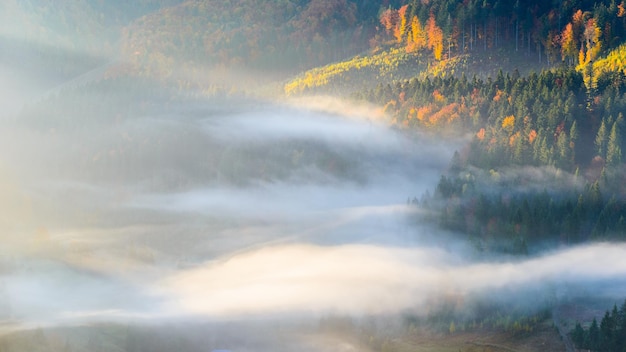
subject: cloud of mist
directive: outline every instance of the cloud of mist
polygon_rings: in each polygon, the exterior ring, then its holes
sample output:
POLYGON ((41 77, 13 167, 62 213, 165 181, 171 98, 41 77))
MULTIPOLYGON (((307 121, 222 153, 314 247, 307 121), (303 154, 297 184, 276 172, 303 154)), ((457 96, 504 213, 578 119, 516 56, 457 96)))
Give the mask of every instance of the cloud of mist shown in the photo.
POLYGON ((577 189, 583 189, 586 179, 551 166, 524 166, 522 167, 506 167, 495 170, 487 171, 475 168, 469 169, 479 185, 483 185, 483 189, 489 189, 495 193, 504 191, 509 192, 525 192, 529 191, 538 192, 545 190, 552 192, 565 192, 577 189))
POLYGON ((282 106, 251 104, 242 110, 215 106, 170 106, 156 116, 134 116, 129 119, 40 130, 14 122, 3 122, 1 149, 3 186, 0 208, 7 211, 0 225, 8 245, 2 253, 3 273, 0 278, 6 309, 0 319, 27 322, 38 321, 106 319, 125 317, 175 315, 161 306, 161 297, 155 295, 152 283, 209 260, 221 260, 247 251, 280 244, 332 246, 359 243, 408 243, 412 236, 406 221, 405 199, 432 187, 454 147, 428 138, 414 140, 376 122, 282 106), (248 182, 233 182, 230 178, 241 178, 248 182))
POLYGON ((459 254, 429 247, 404 248, 368 245, 318 246, 298 244, 263 248, 243 253, 223 260, 211 261, 200 267, 177 273, 160 283, 172 297, 175 307, 189 313, 211 316, 251 316, 267 314, 366 314, 397 313, 407 311, 426 314, 433 308, 432 303, 446 296, 468 298, 483 295, 499 295, 507 292, 537 288, 547 294, 557 286, 573 285, 577 287, 594 284, 596 292, 600 293, 616 284, 623 284, 626 273, 626 264, 621 260, 626 254, 626 245, 598 244, 567 249, 524 260, 473 262, 459 258, 459 254))
POLYGON ((596 245, 562 250, 527 259, 500 258, 478 259, 466 243, 430 226, 409 221, 416 209, 406 206, 406 199, 433 189, 461 140, 438 140, 418 135, 409 136, 391 128, 376 116, 361 116, 358 107, 347 108, 345 116, 335 103, 321 100, 316 108, 314 100, 278 106, 250 101, 233 109, 216 103, 182 105, 170 104, 158 113, 43 130, 5 122, 0 133, 0 173, 3 216, 0 222, 5 246, 0 252, 0 321, 31 327, 40 324, 80 324, 88 322, 165 321, 172 319, 222 319, 324 316, 332 313, 353 315, 390 314, 408 311, 425 315, 451 296, 466 300, 498 294, 503 301, 519 298, 513 293, 531 288, 549 295, 558 287, 584 287, 593 282, 608 285, 626 274, 620 259, 626 250, 622 245, 596 245))

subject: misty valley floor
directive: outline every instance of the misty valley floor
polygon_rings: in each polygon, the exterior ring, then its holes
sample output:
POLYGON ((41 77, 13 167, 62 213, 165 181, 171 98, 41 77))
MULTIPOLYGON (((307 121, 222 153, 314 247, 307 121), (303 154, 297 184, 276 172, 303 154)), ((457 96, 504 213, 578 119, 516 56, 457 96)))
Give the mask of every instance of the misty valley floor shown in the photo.
POLYGON ((509 318, 496 318, 480 329, 472 320, 486 300, 500 308, 514 306, 522 312, 513 320, 524 324, 538 310, 572 298, 568 293, 598 282, 597 274, 610 264, 615 270, 600 279, 607 282, 624 276, 626 265, 619 262, 626 252, 625 246, 597 244, 545 252, 535 257, 486 256, 478 253, 465 239, 443 232, 432 224, 414 222, 420 210, 406 205, 406 198, 432 190, 460 141, 434 139, 424 135, 406 135, 373 118, 346 116, 317 109, 259 103, 240 104, 236 110, 212 101, 194 104, 170 104, 118 119, 51 126, 5 121, 0 138, 2 157, 2 276, 0 312, 5 333, 0 340, 0 351, 44 350, 75 351, 201 351, 224 348, 236 351, 284 350, 337 351, 419 351, 538 350, 543 343, 559 351, 559 335, 548 318, 534 321, 534 332, 516 335, 494 327, 509 318), (411 327, 402 317, 408 313, 421 320, 428 316, 438 321, 411 327))

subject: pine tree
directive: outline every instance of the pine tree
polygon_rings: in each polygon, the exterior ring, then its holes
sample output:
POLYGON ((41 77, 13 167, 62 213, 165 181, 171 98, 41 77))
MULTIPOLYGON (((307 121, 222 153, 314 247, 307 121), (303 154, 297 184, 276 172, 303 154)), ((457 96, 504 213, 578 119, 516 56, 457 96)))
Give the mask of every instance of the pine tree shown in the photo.
POLYGON ((613 351, 612 346, 614 328, 614 324, 612 319, 608 311, 606 311, 604 316, 600 324, 600 337, 599 342, 600 350, 605 351, 613 351))
POLYGON ((575 163, 576 161, 576 144, 578 140, 579 136, 579 132, 577 127, 577 123, 578 122, 574 121, 570 129, 569 136, 570 140, 571 158, 572 162, 575 163))
POLYGON ((606 155, 606 159, 607 165, 613 167, 617 166, 621 163, 622 159, 621 142, 619 120, 613 123, 608 140, 606 155))
POLYGON ((603 119, 595 139, 596 152, 599 156, 604 158, 606 155, 606 148, 608 139, 607 130, 607 128, 604 119, 603 119))
POLYGON ((600 330, 598 326, 597 320, 594 318, 590 327, 588 333, 587 339, 585 344, 585 348, 592 350, 598 350, 600 346, 600 330))
POLYGON ((571 157, 570 150, 570 146, 569 139, 565 132, 562 132, 558 137, 557 141, 558 157, 558 165, 563 168, 567 169, 571 166, 570 163, 571 157))
POLYGON ((576 346, 581 346, 584 344, 585 340, 585 332, 580 323, 578 322, 577 322, 573 331, 571 335, 572 339, 576 346))

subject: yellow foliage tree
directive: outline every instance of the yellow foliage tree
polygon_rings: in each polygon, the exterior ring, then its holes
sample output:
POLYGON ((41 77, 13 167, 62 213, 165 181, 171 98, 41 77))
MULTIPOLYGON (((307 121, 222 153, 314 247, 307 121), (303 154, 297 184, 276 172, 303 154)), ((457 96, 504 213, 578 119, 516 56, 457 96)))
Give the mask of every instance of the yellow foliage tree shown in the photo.
POLYGON ((506 117, 505 117, 502 122, 502 128, 510 132, 512 132, 513 129, 515 124, 515 117, 514 115, 510 115, 506 117))
POLYGON ((451 321, 449 328, 449 330, 450 334, 454 334, 456 331, 456 327, 454 321, 451 321))
POLYGON ((581 67, 585 65, 586 57, 584 47, 582 44, 581 47, 579 51, 578 60, 579 66, 581 67))
POLYGON ((602 34, 601 30, 594 19, 590 18, 585 25, 584 36, 586 43, 586 52, 585 63, 589 63, 597 58, 602 48, 602 44, 600 39, 602 34))
POLYGON ((426 38, 424 29, 418 17, 414 16, 412 19, 410 27, 411 27, 410 35, 408 36, 407 43, 407 52, 415 52, 420 50, 426 46, 426 38))
POLYGON ((407 24, 406 12, 408 8, 408 4, 403 6, 397 11, 397 19, 394 30, 394 36, 396 39, 398 43, 402 43, 403 39, 404 36, 406 32, 407 24))

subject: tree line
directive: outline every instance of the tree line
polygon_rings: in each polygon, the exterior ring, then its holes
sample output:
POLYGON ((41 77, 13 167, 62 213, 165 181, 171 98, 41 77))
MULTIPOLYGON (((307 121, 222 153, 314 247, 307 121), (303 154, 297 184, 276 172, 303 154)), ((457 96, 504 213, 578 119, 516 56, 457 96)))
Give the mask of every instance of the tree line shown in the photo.
POLYGON ((591 168, 618 167, 622 164, 624 141, 621 135, 624 127, 624 118, 622 113, 626 108, 626 77, 622 71, 614 71, 602 74, 598 79, 598 88, 590 92, 585 85, 582 73, 570 68, 564 68, 521 77, 517 72, 505 74, 501 72, 493 79, 468 78, 464 75, 420 79, 416 78, 386 85, 379 84, 376 88, 355 94, 359 98, 383 105, 398 125, 410 128, 448 129, 454 127, 475 132, 468 151, 461 154, 463 163, 489 170, 495 168, 510 165, 554 166, 573 173, 591 168))
POLYGON ((549 63, 564 61, 571 65, 577 64, 584 65, 594 60, 602 52, 619 44, 626 33, 626 11, 623 2, 619 3, 614 0, 602 1, 561 1, 557 4, 545 1, 535 1, 469 0, 465 1, 455 0, 424 1, 412 0, 402 2, 397 9, 390 7, 380 13, 380 23, 386 35, 409 52, 427 49, 439 60, 470 51, 496 49, 510 43, 516 51, 534 52, 540 61, 545 60, 549 63))
MULTIPOLYGON (((419 205, 439 210, 431 220, 436 222, 443 228, 465 234, 480 251, 504 252, 514 254, 527 254, 535 248, 551 244, 575 244, 590 240, 611 240, 622 241, 626 240, 626 201, 619 195, 603 191, 599 181, 571 190, 524 189, 525 178, 518 177, 499 183, 493 179, 498 177, 497 172, 491 171, 492 178, 479 184, 469 172, 463 176, 450 178, 442 176, 433 196, 423 198, 419 205), (519 189, 514 188, 521 184, 519 189)), ((554 182, 565 180, 557 177, 554 182)))
POLYGON ((469 79, 464 75, 428 78, 414 78, 360 92, 357 97, 383 105, 399 126, 409 129, 416 128, 441 130, 456 127, 461 131, 473 131, 472 139, 467 147, 455 154, 447 175, 442 176, 433 196, 424 196, 418 204, 439 210, 433 220, 445 228, 465 234, 481 249, 526 254, 530 247, 546 242, 571 244, 594 239, 609 240, 623 240, 626 232, 625 168, 623 151, 626 145, 623 135, 626 104, 626 79, 623 71, 606 70, 599 76, 595 88, 587 87, 583 73, 572 67, 564 67, 523 76, 516 71, 483 80, 475 76, 469 79), (549 179, 537 180, 532 177, 544 177, 550 173, 549 179))
POLYGON ((583 328, 579 321, 576 323, 575 327, 571 332, 571 337, 577 348, 601 352, 625 351, 626 347, 626 300, 620 308, 615 305, 609 313, 608 309, 599 324, 595 317, 588 328, 583 328))

